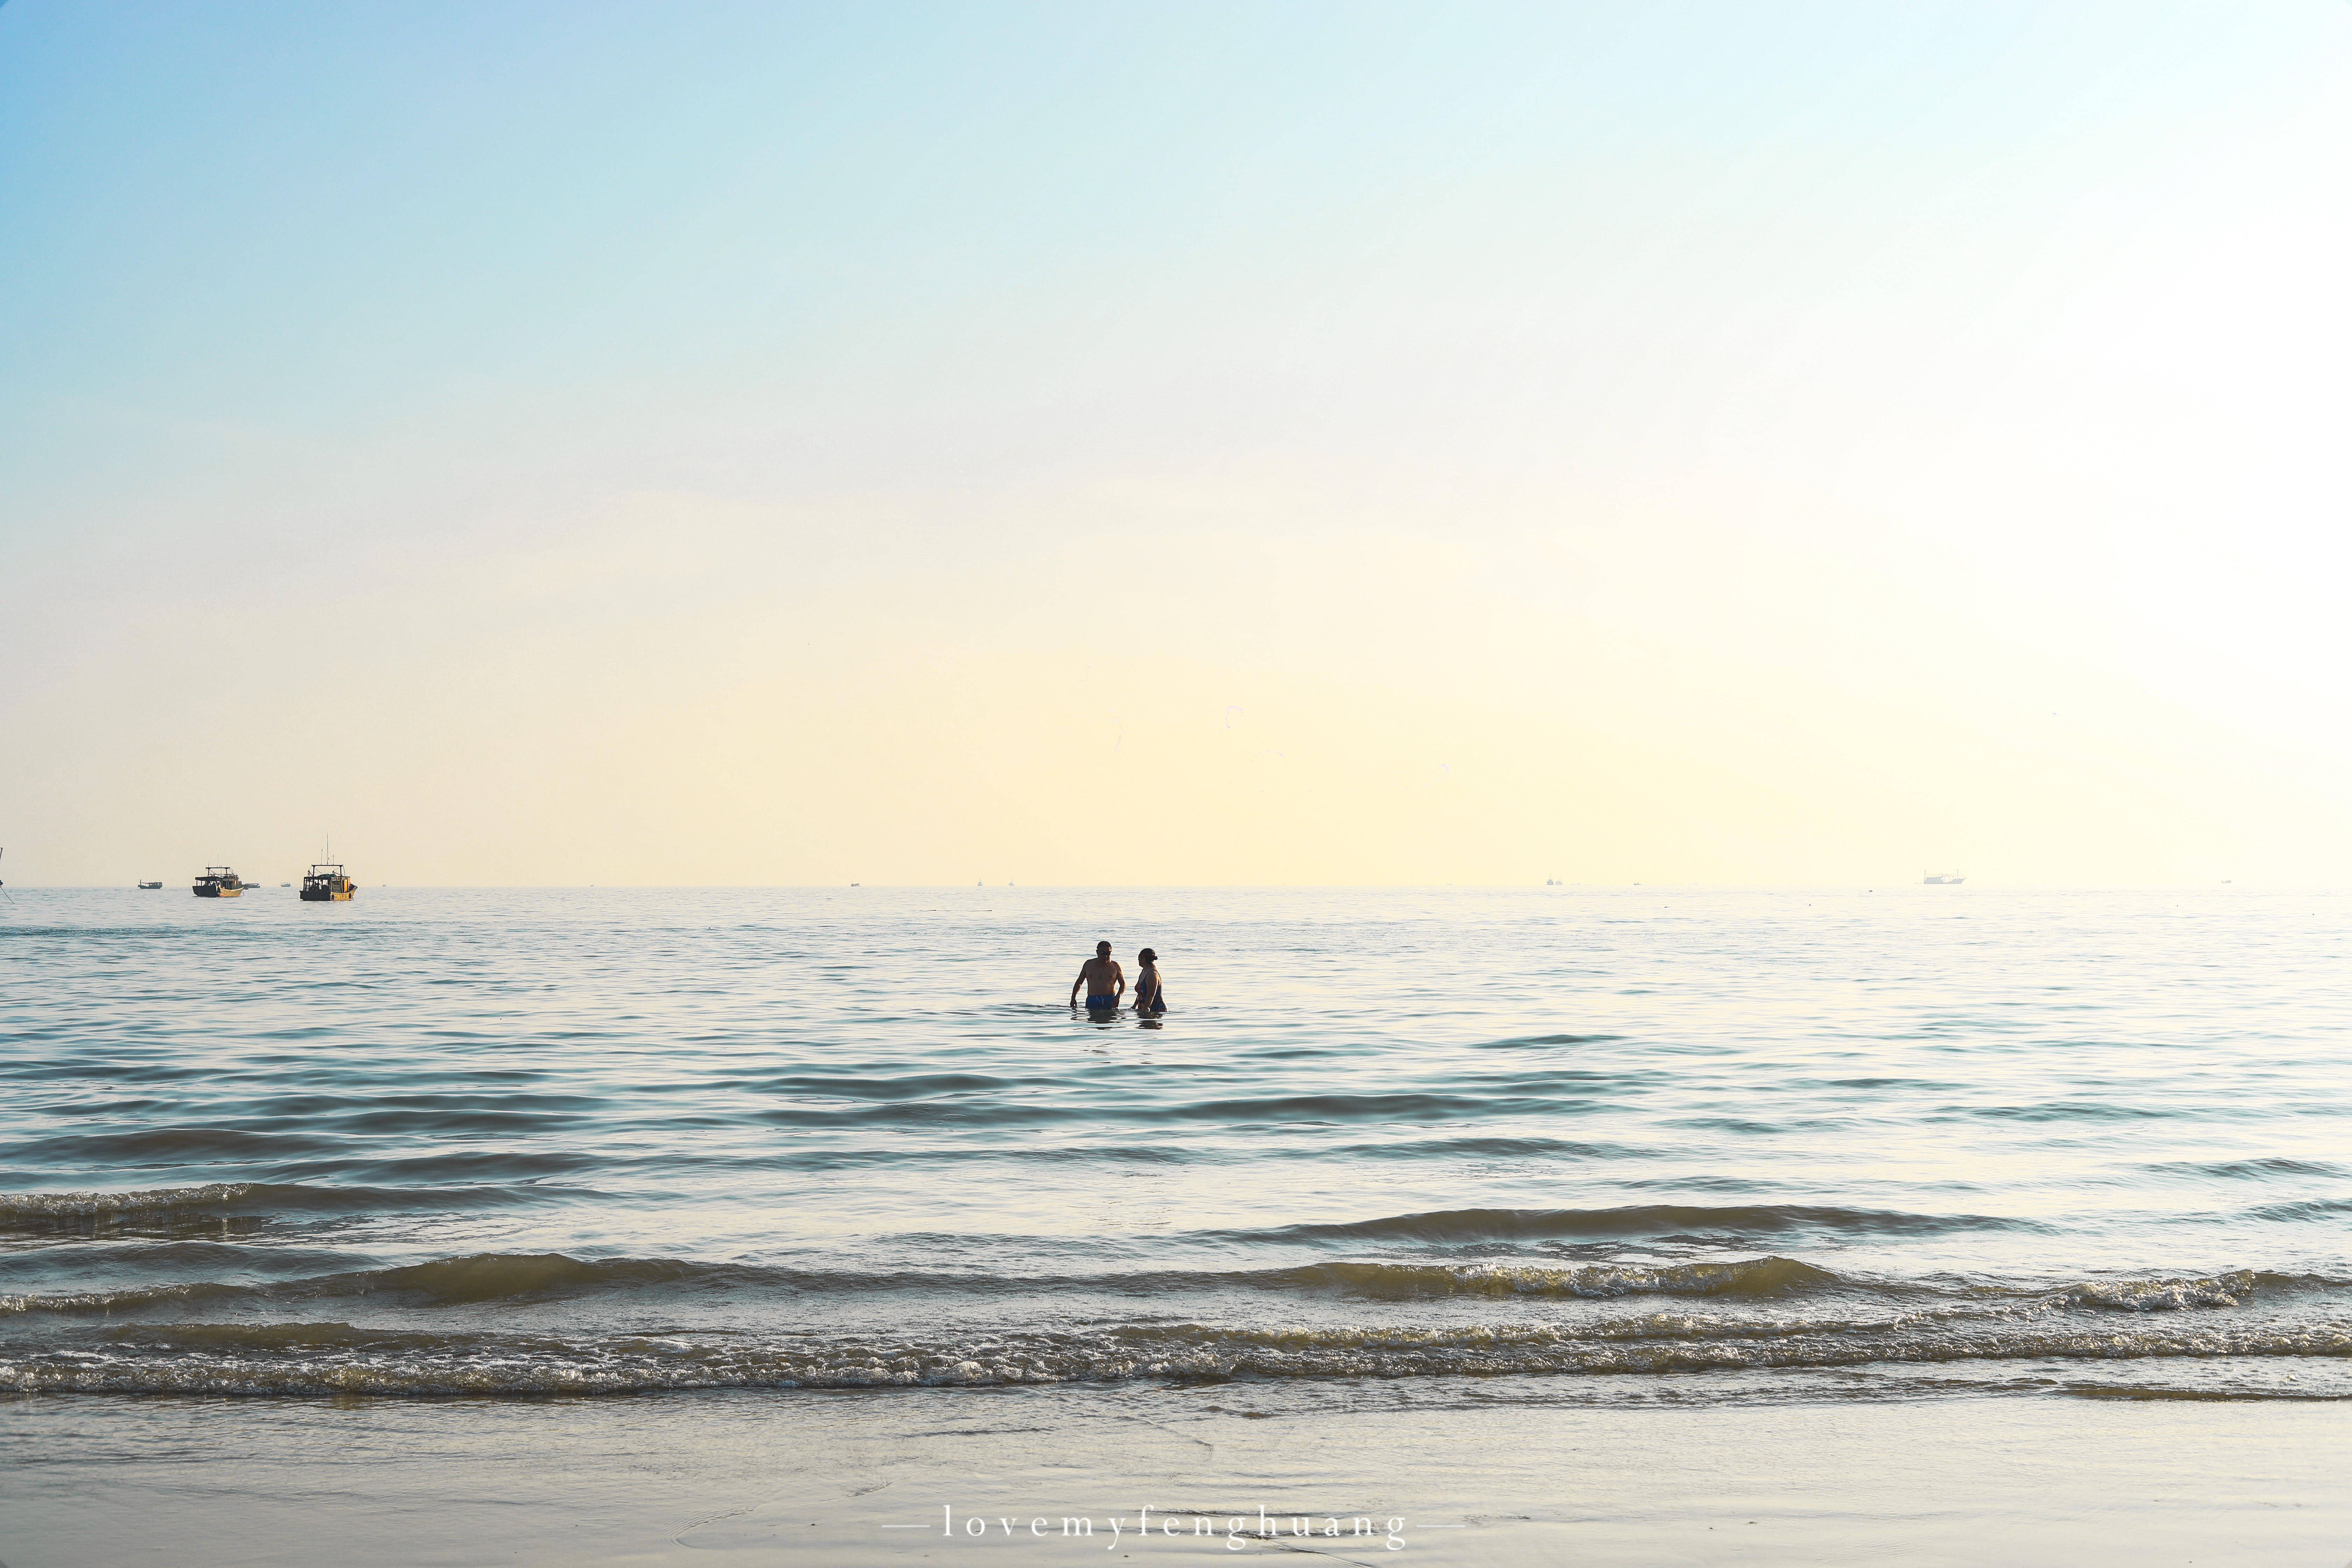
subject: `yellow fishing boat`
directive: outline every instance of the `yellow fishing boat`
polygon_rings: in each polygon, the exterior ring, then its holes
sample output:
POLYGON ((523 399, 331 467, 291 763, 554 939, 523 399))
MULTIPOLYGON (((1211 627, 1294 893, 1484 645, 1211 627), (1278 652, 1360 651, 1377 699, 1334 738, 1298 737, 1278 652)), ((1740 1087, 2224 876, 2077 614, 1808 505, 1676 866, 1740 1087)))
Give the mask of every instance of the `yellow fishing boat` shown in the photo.
POLYGON ((245 887, 238 875, 232 868, 222 866, 206 867, 204 873, 196 879, 192 890, 195 896, 203 898, 232 898, 240 896, 245 887))
POLYGON ((305 901, 350 901, 357 886, 346 874, 342 864, 314 863, 305 875, 299 897, 305 901))

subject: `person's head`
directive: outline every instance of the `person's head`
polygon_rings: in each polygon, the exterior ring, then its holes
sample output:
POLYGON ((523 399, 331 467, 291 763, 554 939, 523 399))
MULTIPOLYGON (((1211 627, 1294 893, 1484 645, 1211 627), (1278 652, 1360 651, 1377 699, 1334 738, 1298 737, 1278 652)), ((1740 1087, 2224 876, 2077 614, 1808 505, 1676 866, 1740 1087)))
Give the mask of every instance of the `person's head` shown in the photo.
POLYGON ((1112 951, 1111 943, 1107 941, 1100 941, 1096 945, 1096 954, 1097 958, 1108 958, 1112 951))
POLYGON ((1139 951, 1139 963, 1147 965, 1156 963, 1156 953, 1154 950, 1147 947, 1139 951))

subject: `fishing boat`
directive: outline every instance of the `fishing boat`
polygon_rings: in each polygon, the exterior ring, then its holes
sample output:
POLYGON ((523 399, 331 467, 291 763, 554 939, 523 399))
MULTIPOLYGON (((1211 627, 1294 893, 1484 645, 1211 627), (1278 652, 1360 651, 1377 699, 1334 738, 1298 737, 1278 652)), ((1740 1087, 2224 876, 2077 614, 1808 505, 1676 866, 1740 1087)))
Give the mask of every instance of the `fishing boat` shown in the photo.
POLYGON ((210 866, 196 879, 192 890, 195 896, 203 898, 232 898, 241 896, 245 885, 234 868, 224 866, 210 866))
POLYGON ((164 884, 159 879, 140 881, 136 885, 138 889, 144 890, 161 889, 164 884))
POLYGON ((1955 886, 1962 884, 1965 880, 1965 875, 1956 872, 1930 873, 1924 875, 1923 881, 1925 885, 1945 885, 1955 886))
POLYGON ((340 863, 313 863, 304 877, 299 897, 302 901, 350 901, 357 886, 345 873, 345 868, 340 863))

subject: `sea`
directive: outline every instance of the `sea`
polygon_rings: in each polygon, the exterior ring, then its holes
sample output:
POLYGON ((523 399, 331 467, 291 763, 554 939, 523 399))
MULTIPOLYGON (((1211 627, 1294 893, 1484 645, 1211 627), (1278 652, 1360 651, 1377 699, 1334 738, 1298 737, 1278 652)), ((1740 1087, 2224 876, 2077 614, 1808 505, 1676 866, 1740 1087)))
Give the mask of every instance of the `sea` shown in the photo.
POLYGON ((670 1400, 703 1389, 955 1399, 1026 1384, 1108 1398, 1142 1385, 1508 1389, 1557 1403, 1629 1406, 2004 1399, 2291 1400, 2352 1398, 2352 1069, 2345 894, 2245 889, 2019 890, 1969 885, 1769 890, 1569 887, 1305 889, 362 888, 352 903, 305 904, 278 887, 209 901, 165 890, 15 889, 0 913, 0 1388, 22 1396, 670 1400), (1097 940, 1160 954, 1166 1016, 1074 1012, 1068 988, 1097 940))

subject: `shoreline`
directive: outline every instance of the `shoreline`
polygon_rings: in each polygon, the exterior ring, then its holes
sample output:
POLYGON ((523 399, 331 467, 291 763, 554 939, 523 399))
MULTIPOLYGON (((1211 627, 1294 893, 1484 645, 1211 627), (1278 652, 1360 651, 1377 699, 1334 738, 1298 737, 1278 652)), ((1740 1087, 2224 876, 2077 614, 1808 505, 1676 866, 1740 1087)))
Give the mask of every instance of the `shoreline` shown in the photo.
POLYGON ((1539 1389, 1446 1379, 1303 1386, 1245 1383, 1123 1388, 681 1393, 602 1398, 278 1400, 33 1395, 0 1402, 0 1452, 8 1458, 9 1568, 89 1568, 150 1559, 195 1568, 240 1564, 675 1564, 798 1560, 863 1566, 988 1556, 996 1563, 1234 1557, 1273 1550, 1349 1562, 1854 1564, 2334 1563, 2352 1552, 2352 1499, 2340 1485, 2341 1457, 2352 1448, 2352 1401, 1966 1396, 1869 1404, 1803 1401, 1636 1409, 1543 1402, 1539 1389))

